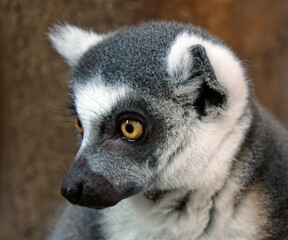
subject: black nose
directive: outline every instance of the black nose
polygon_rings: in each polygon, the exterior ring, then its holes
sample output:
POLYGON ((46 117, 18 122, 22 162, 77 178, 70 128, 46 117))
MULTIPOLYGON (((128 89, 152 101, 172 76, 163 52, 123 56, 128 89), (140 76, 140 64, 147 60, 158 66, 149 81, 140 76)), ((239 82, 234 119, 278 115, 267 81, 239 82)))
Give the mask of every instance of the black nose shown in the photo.
POLYGON ((80 200, 82 196, 82 184, 80 183, 75 183, 74 185, 70 184, 63 184, 61 188, 61 192, 62 196, 63 196, 72 203, 75 204, 77 204, 80 200))
POLYGON ((61 194, 69 201, 73 204, 76 204, 88 207, 99 209, 107 207, 112 206, 118 203, 123 197, 115 188, 107 179, 106 177, 98 173, 92 172, 86 163, 85 159, 79 159, 71 164, 64 180, 61 190, 61 194))
POLYGON ((100 175, 93 173, 93 175, 90 174, 89 178, 84 179, 80 182, 78 181, 74 182, 73 180, 64 181, 61 190, 62 195, 73 204, 77 204, 83 206, 99 209, 112 206, 118 203, 121 199, 120 194, 116 191, 111 183, 104 177, 100 175))

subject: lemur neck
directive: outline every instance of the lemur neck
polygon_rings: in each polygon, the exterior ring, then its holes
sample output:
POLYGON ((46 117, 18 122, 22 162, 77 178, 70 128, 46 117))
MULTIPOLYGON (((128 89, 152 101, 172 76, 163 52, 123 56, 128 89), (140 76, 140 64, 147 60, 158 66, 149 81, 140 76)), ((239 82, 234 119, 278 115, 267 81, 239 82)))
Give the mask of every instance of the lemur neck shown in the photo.
POLYGON ((146 193, 142 193, 125 200, 125 208, 129 208, 133 215, 132 221, 139 221, 139 225, 145 225, 145 229, 150 229, 153 233, 157 227, 157 233, 163 232, 170 232, 171 236, 175 233, 175 239, 183 237, 183 239, 206 239, 206 237, 224 231, 231 220, 235 211, 235 206, 242 201, 238 196, 241 188, 241 174, 238 169, 232 169, 231 174, 226 180, 221 189, 215 191, 214 188, 208 189, 186 190, 182 189, 178 189, 166 191, 157 191, 146 193))
MULTIPOLYGON (((145 227, 145 229, 150 229, 153 233, 157 227, 156 232, 170 232, 171 236, 175 233, 175 238, 170 238, 173 239, 180 237, 179 234, 188 234, 190 239, 195 239, 199 236, 204 233, 211 220, 211 214, 213 207, 213 193, 208 191, 201 190, 189 191, 181 189, 176 190, 162 191, 155 192, 154 195, 146 196, 142 193, 140 194, 125 200, 125 207, 132 211, 134 216, 138 216, 134 220, 140 221, 145 227), (183 229, 187 229, 184 232, 183 229)), ((186 236, 182 239, 188 239, 186 236)))

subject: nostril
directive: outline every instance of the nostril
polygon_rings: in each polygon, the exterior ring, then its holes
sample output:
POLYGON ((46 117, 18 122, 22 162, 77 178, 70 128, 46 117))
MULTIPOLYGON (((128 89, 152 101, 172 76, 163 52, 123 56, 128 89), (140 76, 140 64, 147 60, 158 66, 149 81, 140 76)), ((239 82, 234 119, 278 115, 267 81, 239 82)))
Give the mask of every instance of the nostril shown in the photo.
POLYGON ((81 198, 82 194, 82 185, 83 184, 79 183, 71 186, 62 186, 61 191, 62 196, 63 196, 72 203, 75 204, 77 204, 81 198))

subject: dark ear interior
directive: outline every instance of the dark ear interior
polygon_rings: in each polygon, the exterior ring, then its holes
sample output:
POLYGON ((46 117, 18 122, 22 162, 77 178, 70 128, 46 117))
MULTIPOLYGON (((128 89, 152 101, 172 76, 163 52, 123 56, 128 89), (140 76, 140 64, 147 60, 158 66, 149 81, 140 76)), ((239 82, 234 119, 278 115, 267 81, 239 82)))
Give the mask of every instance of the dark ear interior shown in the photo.
POLYGON ((208 84, 204 83, 203 84, 198 90, 199 94, 198 97, 193 104, 199 116, 205 116, 209 114, 210 112, 220 108, 224 107, 227 101, 227 96, 216 90, 217 89, 210 88, 208 84))
MULTIPOLYGON (((206 54, 205 48, 201 45, 195 45, 189 48, 189 52, 191 56, 191 62, 192 62, 190 71, 189 78, 185 80, 181 83, 181 89, 185 89, 184 93, 192 96, 191 101, 193 98, 193 103, 190 102, 189 105, 194 107, 198 114, 200 118, 208 115, 214 112, 219 112, 219 110, 224 108, 226 105, 228 97, 228 93, 226 89, 221 85, 217 79, 213 68, 206 54)), ((186 100, 190 98, 186 96, 186 100)), ((184 97, 183 94, 180 96, 184 97)))

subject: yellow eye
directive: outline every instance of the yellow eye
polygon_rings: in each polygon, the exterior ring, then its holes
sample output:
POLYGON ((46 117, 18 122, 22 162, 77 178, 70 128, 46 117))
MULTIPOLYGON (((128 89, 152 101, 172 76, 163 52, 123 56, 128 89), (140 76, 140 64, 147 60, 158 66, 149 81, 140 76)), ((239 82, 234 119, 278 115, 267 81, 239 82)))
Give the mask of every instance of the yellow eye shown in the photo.
POLYGON ((77 119, 76 117, 75 121, 75 125, 78 131, 82 134, 83 134, 83 130, 84 131, 81 123, 78 117, 77 119))
POLYGON ((126 139, 131 140, 131 141, 139 139, 142 136, 143 132, 143 128, 142 124, 137 121, 133 120, 126 120, 122 122, 121 127, 121 131, 123 135, 126 139))

